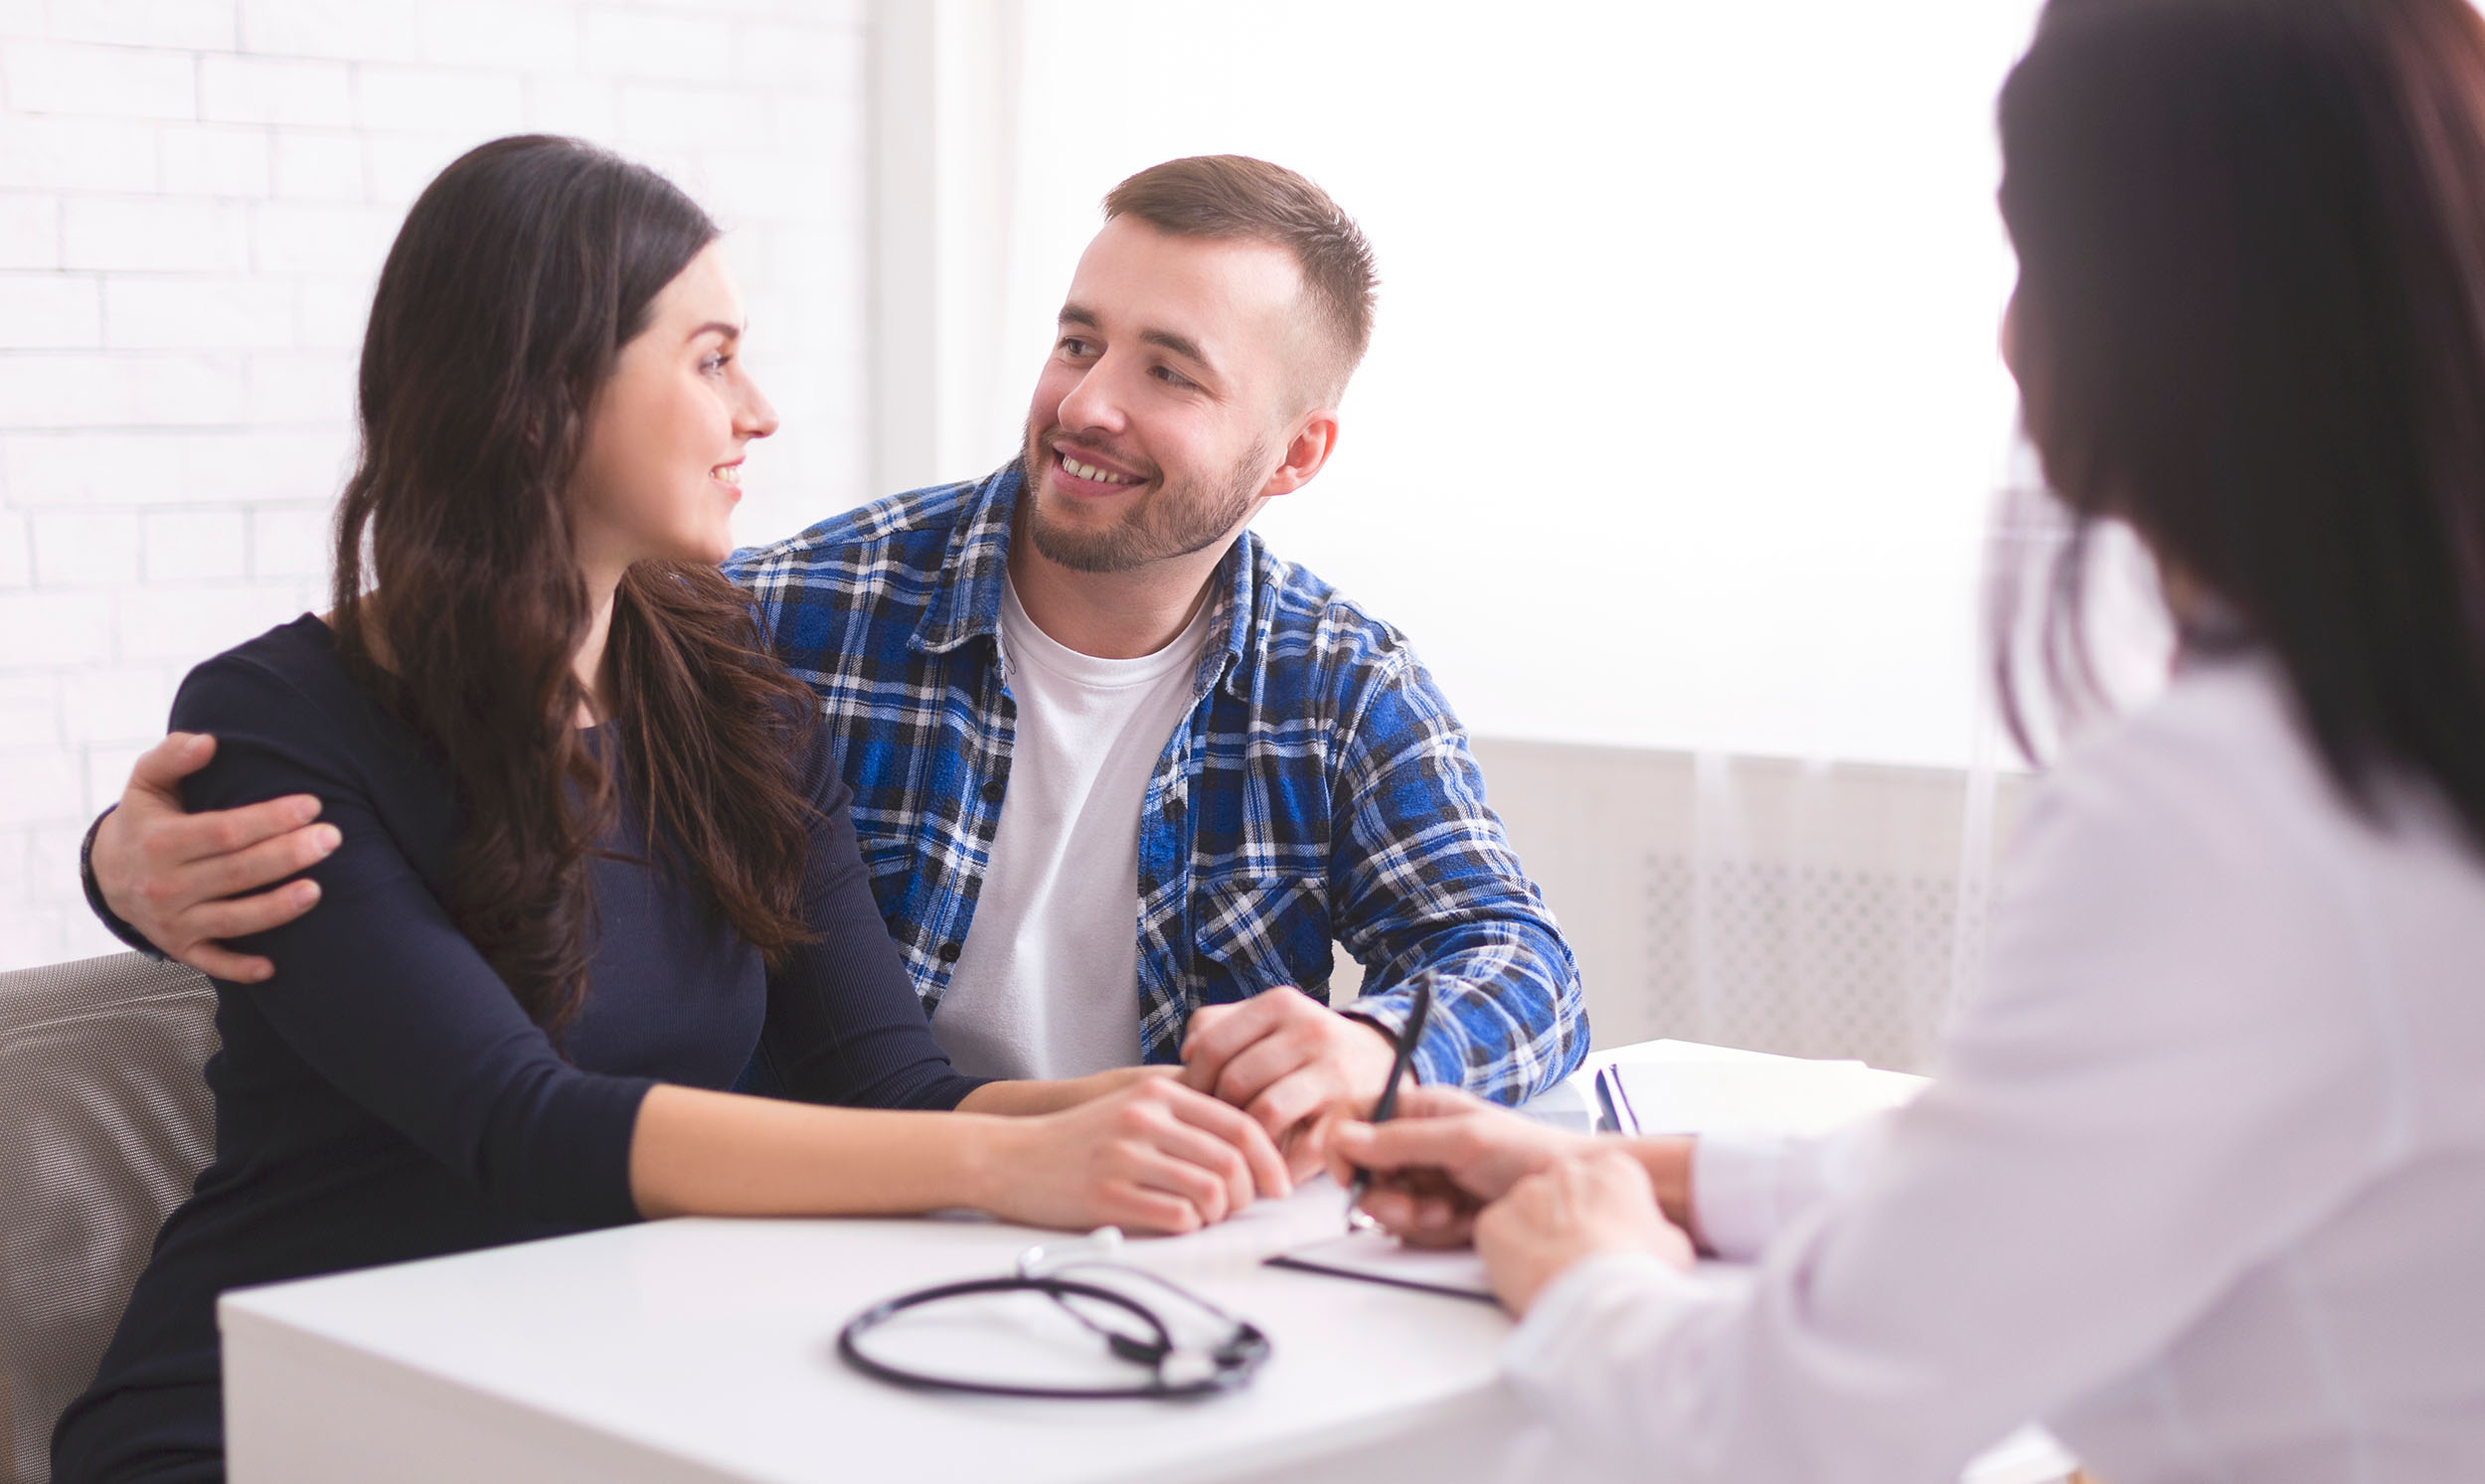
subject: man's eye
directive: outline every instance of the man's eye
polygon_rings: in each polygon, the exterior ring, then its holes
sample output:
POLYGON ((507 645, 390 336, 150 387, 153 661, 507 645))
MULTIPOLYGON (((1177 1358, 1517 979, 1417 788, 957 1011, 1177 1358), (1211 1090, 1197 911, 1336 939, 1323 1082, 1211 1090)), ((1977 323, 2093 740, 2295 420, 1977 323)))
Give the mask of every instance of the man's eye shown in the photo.
POLYGON ((1152 374, 1169 385, 1181 388, 1187 388, 1195 385, 1191 381, 1169 367, 1160 365, 1152 368, 1152 374))
POLYGON ((1059 349, 1065 354, 1075 358, 1082 357, 1089 353, 1088 343, 1077 337, 1065 337, 1060 343, 1059 349))

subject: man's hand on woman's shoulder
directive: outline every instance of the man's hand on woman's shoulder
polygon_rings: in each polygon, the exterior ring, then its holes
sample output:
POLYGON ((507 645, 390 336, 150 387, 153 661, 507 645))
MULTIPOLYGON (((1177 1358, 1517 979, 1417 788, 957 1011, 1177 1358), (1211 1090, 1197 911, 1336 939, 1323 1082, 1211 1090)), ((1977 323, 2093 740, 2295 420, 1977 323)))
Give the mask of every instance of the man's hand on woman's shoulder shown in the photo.
POLYGON ((270 891, 259 890, 301 872, 333 852, 341 838, 333 826, 316 822, 321 802, 311 795, 285 796, 242 808, 192 815, 181 804, 180 781, 211 762, 217 742, 208 735, 175 733, 137 759, 121 799, 97 825, 89 860, 96 887, 110 911, 172 958, 229 982, 259 982, 274 972, 267 958, 232 951, 226 941, 276 927, 307 912, 319 900, 315 882, 295 881, 270 891))

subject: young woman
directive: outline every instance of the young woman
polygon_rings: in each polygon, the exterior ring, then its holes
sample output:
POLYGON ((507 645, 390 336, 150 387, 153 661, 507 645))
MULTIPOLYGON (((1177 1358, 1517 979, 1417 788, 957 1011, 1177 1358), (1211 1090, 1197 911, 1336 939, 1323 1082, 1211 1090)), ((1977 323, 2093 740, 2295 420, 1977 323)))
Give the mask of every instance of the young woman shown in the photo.
POLYGON ((1039 1224, 1188 1230, 1287 1185, 1282 1162, 1248 1116, 1141 1070, 1066 1083, 984 1083, 956 1074, 935 1045, 874 906, 810 691, 758 651, 746 601, 719 576, 745 450, 776 420, 737 357, 745 316, 705 214, 660 176, 574 141, 533 136, 489 143, 453 163, 414 205, 382 272, 360 370, 363 456, 341 504, 333 613, 295 620, 198 667, 175 701, 174 727, 217 737, 215 758, 188 786, 193 807, 311 795, 339 843, 307 876, 322 906, 247 946, 274 964, 263 981, 219 984, 218 1157, 166 1225, 91 1388, 60 1420, 53 1447, 60 1480, 222 1476, 214 1298, 225 1289, 661 1215, 896 1213, 968 1206, 1039 1224), (796 1102, 728 1093, 756 1053, 796 1102))
POLYGON ((1374 1196, 1375 1215, 1426 1240, 1472 1233, 1505 1302, 1525 1315, 1507 1369, 1551 1428, 1646 1480, 1940 1480, 2020 1421, 2042 1416, 2104 1480, 2452 1481, 2485 1473, 2485 24, 2465 0, 2055 0, 2002 97, 2003 209, 2022 266, 2006 347, 2049 479, 2078 524, 2123 520, 2155 551, 2185 649, 2168 692, 2066 756, 2023 824, 1990 943, 1988 983, 1962 1010, 1936 1081, 1914 1106, 1825 1143, 1651 1142, 1597 1155, 1442 1092, 1417 1091, 1397 1123, 1340 1130, 1339 1157, 1434 1181, 1374 1196), (1687 1281, 1690 1231, 1718 1252, 1759 1263, 1747 1293, 1687 1281))

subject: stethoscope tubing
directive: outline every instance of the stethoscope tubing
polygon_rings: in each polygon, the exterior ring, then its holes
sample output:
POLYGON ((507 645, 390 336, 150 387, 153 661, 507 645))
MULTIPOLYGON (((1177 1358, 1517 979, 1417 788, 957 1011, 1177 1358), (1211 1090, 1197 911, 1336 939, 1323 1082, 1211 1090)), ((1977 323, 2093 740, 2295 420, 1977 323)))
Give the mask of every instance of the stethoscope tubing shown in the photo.
POLYGON ((1162 1377, 1162 1362, 1176 1350, 1170 1329, 1152 1309, 1129 1296, 1095 1284, 1045 1276, 1009 1276, 963 1280, 914 1290, 878 1303, 854 1316, 840 1330, 836 1349, 841 1359, 859 1372, 889 1384, 914 1390, 1036 1400, 1166 1400, 1218 1395, 1244 1386, 1270 1351, 1265 1335, 1247 1322, 1236 1320, 1236 1335, 1214 1351, 1215 1370, 1197 1381, 1168 1384, 1162 1377), (956 1297, 1003 1292, 1036 1292, 1063 1303, 1069 1297, 1086 1298, 1115 1307, 1133 1316, 1154 1335, 1154 1344, 1108 1335, 1113 1353, 1134 1363, 1150 1365, 1153 1374, 1147 1385, 1122 1388, 1057 1388, 966 1380, 908 1370, 870 1356, 857 1344, 858 1337, 908 1309, 956 1297))

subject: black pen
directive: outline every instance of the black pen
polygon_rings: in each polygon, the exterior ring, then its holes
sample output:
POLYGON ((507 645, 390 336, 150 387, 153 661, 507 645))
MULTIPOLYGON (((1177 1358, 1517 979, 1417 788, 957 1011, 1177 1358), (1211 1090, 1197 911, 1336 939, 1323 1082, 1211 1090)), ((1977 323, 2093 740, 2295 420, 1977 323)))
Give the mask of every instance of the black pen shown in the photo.
MULTIPOLYGON (((1394 1117, 1399 1087, 1408 1070, 1432 1003, 1432 971, 1424 970, 1409 981, 1414 995, 1411 1010, 1398 1037, 1394 1061, 1370 1121, 1376 1125, 1394 1117)), ((1373 1224, 1358 1209, 1372 1182, 1371 1172, 1358 1167, 1351 1183, 1347 1219, 1350 1234, 1373 1224)))

